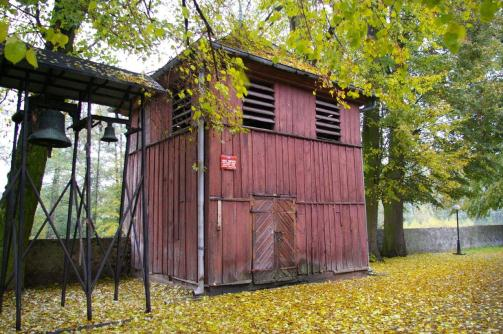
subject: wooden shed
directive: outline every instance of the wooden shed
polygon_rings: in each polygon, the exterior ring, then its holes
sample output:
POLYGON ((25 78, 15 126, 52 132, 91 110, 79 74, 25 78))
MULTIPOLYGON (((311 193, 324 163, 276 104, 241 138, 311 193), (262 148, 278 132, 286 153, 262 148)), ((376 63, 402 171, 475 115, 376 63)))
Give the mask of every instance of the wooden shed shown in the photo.
MULTIPOLYGON (((350 108, 341 108, 334 99, 321 93, 314 95, 316 75, 287 66, 275 64, 267 59, 232 48, 226 50, 241 57, 247 66, 251 83, 248 95, 242 103, 245 126, 249 127, 249 133, 232 135, 227 131, 220 133, 210 130, 204 131, 204 261, 204 274, 198 273, 198 173, 193 167, 197 160, 197 137, 183 129, 186 102, 176 96, 171 102, 164 96, 153 97, 146 103, 148 158, 146 180, 148 196, 150 271, 174 281, 196 284, 203 279, 206 291, 231 286, 251 288, 258 285, 333 278, 341 274, 365 274, 368 268, 367 239, 359 109, 363 101, 347 101, 350 108)), ((139 180, 138 170, 139 158, 133 145, 130 155, 128 183, 133 184, 139 180)), ((132 240, 132 266, 139 269, 144 244, 132 240)), ((156 73, 157 81, 168 84, 167 75, 175 62, 171 62, 156 73)))

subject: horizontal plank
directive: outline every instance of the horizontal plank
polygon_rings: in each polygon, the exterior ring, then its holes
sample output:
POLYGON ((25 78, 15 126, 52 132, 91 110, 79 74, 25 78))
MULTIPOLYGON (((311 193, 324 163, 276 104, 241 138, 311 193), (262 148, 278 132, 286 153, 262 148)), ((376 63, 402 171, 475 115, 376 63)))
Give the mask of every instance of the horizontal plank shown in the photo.
POLYGON ((244 110, 242 111, 247 111, 261 114, 273 116, 276 114, 272 111, 262 109, 251 107, 244 105, 242 109, 244 110))
POLYGON ((340 123, 340 121, 339 117, 330 117, 318 115, 316 115, 316 119, 320 119, 334 122, 339 123, 340 123))
POLYGON ((249 90, 247 96, 254 96, 256 97, 265 99, 274 101, 274 96, 264 94, 256 92, 257 91, 249 90))
POLYGON ((318 104, 331 108, 339 109, 338 105, 333 103, 322 101, 324 100, 316 99, 316 103, 318 106, 318 104))
POLYGON ((325 108, 317 107, 316 108, 316 112, 320 112, 333 115, 336 116, 340 116, 340 112, 326 109, 325 108))
POLYGON ((245 98, 243 102, 245 103, 243 104, 252 104, 259 105, 271 108, 272 109, 274 109, 274 104, 261 101, 252 99, 245 98))
POLYGON ((340 127, 338 125, 325 123, 321 122, 316 122, 317 130, 319 126, 320 127, 335 129, 340 130, 340 127))
POLYGON ((184 116, 190 115, 192 110, 189 109, 189 110, 183 112, 179 114, 174 115, 173 118, 173 123, 175 123, 175 120, 179 118, 182 118, 184 116))
POLYGON ((274 119, 272 119, 260 117, 248 115, 244 114, 246 115, 243 115, 243 119, 249 119, 264 122, 274 124, 274 119))
POLYGON ((318 134, 319 133, 327 134, 336 136, 340 136, 340 132, 338 131, 333 131, 320 129, 316 129, 316 133, 318 134))
POLYGON ((270 87, 255 83, 256 82, 250 82, 249 87, 253 87, 259 89, 271 92, 274 92, 274 89, 270 87))
POLYGON ((183 98, 173 99, 172 105, 173 103, 173 107, 177 107, 181 105, 185 105, 190 103, 191 102, 191 98, 189 97, 184 97, 186 98, 181 99, 183 98))

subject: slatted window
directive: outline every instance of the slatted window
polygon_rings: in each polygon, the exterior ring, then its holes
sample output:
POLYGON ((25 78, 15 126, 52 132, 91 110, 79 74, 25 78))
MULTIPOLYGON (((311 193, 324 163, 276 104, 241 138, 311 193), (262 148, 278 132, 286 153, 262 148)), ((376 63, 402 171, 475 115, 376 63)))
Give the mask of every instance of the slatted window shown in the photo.
POLYGON ((330 100, 325 98, 317 97, 316 100, 316 132, 317 138, 322 139, 334 140, 339 141, 341 136, 340 127, 340 109, 337 104, 330 100))
POLYGON ((176 133, 188 128, 190 124, 192 114, 191 111, 191 96, 185 92, 181 98, 180 94, 181 90, 175 90, 173 93, 172 104, 172 108, 173 112, 172 116, 172 132, 176 133))
POLYGON ((275 119, 274 86, 268 83, 251 80, 248 89, 248 93, 244 100, 243 107, 243 124, 244 126, 268 129, 274 129, 275 119))

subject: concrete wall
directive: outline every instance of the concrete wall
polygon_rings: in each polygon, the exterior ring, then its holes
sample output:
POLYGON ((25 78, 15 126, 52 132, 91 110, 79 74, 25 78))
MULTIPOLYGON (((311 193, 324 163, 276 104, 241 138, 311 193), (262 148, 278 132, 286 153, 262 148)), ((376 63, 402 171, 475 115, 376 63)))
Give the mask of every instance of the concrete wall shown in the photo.
MULTIPOLYGON (((457 237, 456 228, 426 228, 422 229, 419 228, 415 229, 404 229, 407 250, 409 254, 413 253, 434 252, 455 251, 457 237)), ((478 226, 460 227, 461 248, 466 248, 490 246, 503 246, 503 225, 482 225, 478 226)), ((383 230, 378 230, 378 241, 379 247, 381 247, 383 238, 383 230)))
MULTIPOLYGON (((30 286, 43 285, 61 282, 63 277, 64 257, 64 253, 57 240, 47 239, 36 240, 31 251, 29 253, 26 260, 26 278, 25 282, 26 286, 30 286)), ((93 249, 93 278, 97 271, 104 254, 101 250, 94 238, 92 243, 93 249)), ((126 255, 123 262, 123 272, 128 271, 130 267, 130 243, 127 241, 126 255)), ((79 252, 80 250, 78 241, 77 239, 73 256, 74 262, 78 265, 79 252)), ((108 247, 112 239, 110 238, 100 239, 104 252, 108 247)), ((116 257, 116 247, 115 245, 109 259, 113 268, 116 257)), ((100 277, 111 277, 111 272, 108 266, 105 266, 103 273, 100 277)), ((75 282, 77 281, 74 271, 70 267, 70 281, 75 282)), ((86 241, 83 238, 84 246, 86 241)))

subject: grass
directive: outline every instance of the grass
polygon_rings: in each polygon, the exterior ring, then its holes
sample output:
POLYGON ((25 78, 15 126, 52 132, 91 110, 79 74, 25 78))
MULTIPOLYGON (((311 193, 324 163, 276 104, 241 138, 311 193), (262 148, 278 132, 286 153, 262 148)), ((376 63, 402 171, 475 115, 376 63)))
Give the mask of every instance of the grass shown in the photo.
MULTIPOLYGON (((223 295, 193 300, 187 290, 160 284, 153 284, 153 314, 143 314, 143 294, 141 282, 133 279, 125 281, 121 289, 120 302, 112 302, 113 285, 110 281, 101 283, 94 296, 94 320, 89 323, 85 320, 85 299, 78 286, 72 286, 68 296, 68 305, 64 308, 59 307, 59 290, 56 286, 42 289, 28 289, 23 297, 24 307, 23 329, 27 331, 49 331, 59 329, 82 329, 87 324, 112 323, 94 330, 98 332, 205 332, 222 333, 349 332, 462 332, 503 333, 503 247, 489 247, 467 250, 465 256, 457 256, 450 253, 419 254, 401 258, 386 259, 385 263, 372 263, 372 269, 379 274, 360 279, 297 285, 274 289, 223 295)), ((13 294, 9 293, 6 299, 6 308, 0 318, 0 332, 13 331, 14 317, 13 294)))

